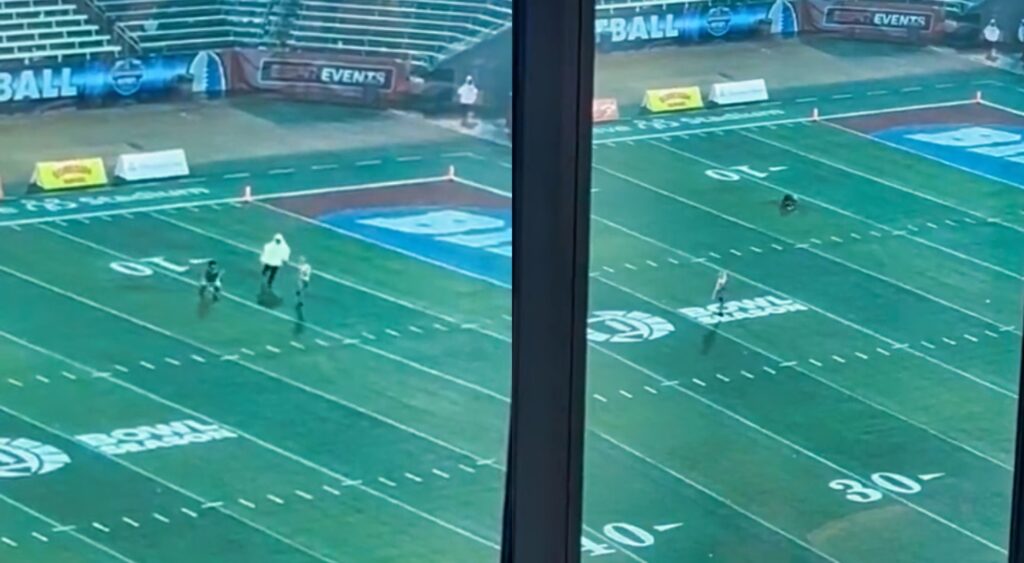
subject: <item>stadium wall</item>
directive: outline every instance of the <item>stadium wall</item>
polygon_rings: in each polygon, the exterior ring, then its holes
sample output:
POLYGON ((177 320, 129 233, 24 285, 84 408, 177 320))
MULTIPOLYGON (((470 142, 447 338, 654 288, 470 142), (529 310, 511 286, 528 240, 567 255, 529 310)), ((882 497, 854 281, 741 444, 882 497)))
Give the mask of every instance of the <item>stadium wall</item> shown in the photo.
POLYGON ((338 102, 360 105, 398 105, 410 94, 410 69, 407 63, 391 60, 343 56, 332 53, 300 52, 247 49, 225 49, 186 55, 174 55, 89 61, 77 64, 60 64, 7 68, 0 70, 0 112, 39 111, 68 107, 89 107, 172 99, 193 99, 259 93, 293 99, 338 102))

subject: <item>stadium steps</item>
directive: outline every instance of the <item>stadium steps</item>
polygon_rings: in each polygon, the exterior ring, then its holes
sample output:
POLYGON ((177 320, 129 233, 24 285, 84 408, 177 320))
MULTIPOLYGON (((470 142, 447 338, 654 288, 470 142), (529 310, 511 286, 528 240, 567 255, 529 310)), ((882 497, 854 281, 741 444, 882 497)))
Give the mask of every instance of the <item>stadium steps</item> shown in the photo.
POLYGON ((63 62, 67 59, 110 55, 120 52, 120 47, 114 44, 110 36, 98 26, 89 22, 87 15, 80 12, 79 7, 67 0, 0 0, 0 64, 25 64, 56 61, 63 62))

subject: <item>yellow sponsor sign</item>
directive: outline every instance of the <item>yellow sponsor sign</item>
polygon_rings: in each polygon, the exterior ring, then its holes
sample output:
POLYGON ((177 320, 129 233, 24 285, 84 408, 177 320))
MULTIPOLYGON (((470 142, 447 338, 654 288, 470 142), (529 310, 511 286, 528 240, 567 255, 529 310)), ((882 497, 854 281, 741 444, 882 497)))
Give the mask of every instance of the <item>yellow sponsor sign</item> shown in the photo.
POLYGON ((32 176, 32 182, 44 190, 74 189, 106 185, 108 181, 102 158, 89 158, 64 161, 37 162, 32 176))
POLYGON ((648 90, 644 94, 643 106, 652 113, 697 109, 704 108, 704 103, 700 88, 696 86, 692 87, 683 87, 648 90))

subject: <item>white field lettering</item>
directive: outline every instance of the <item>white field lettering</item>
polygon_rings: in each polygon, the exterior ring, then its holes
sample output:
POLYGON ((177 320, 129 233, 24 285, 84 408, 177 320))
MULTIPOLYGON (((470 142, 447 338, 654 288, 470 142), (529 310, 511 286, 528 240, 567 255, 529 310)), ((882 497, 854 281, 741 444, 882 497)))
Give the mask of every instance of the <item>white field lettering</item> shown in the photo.
POLYGON ((215 424, 209 424, 189 419, 120 429, 105 433, 94 433, 77 435, 76 439, 106 455, 120 455, 144 452, 158 449, 179 447, 193 444, 237 438, 236 434, 215 424))
POLYGON ((689 318, 702 324, 709 325, 797 312, 809 310, 806 306, 789 299, 785 299, 773 296, 766 296, 747 299, 728 301, 720 305, 716 303, 701 307, 690 307, 678 309, 680 313, 689 318))

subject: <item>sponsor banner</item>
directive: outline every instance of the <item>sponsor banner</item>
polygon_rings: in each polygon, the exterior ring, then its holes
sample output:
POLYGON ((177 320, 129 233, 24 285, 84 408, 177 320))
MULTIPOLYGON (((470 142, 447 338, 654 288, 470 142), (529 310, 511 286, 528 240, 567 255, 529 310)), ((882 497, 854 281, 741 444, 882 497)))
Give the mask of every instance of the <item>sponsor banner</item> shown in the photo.
POLYGON ((172 149, 163 151, 136 153, 130 153, 119 155, 115 166, 115 176, 128 181, 147 180, 179 177, 190 175, 185 151, 181 149, 172 149))
POLYGON ((726 4, 722 3, 696 2, 665 4, 620 13, 612 9, 598 9, 595 25, 595 34, 598 50, 615 50, 643 48, 653 43, 692 43, 720 39, 741 39, 761 35, 773 35, 794 36, 799 30, 798 13, 791 0, 766 0, 761 2, 726 4))
POLYGON ((681 314, 699 323, 706 325, 712 325, 804 311, 809 309, 805 306, 791 300, 770 296, 724 302, 724 304, 714 303, 706 306, 683 308, 679 310, 681 314))
POLYGON ((228 61, 229 89, 233 91, 253 91, 266 92, 296 98, 371 104, 381 99, 390 100, 400 99, 409 92, 409 64, 397 60, 353 57, 330 53, 299 52, 250 49, 235 49, 225 54, 228 61))
POLYGON ((33 184, 44 190, 76 189, 106 185, 108 181, 102 158, 89 158, 63 161, 45 161, 36 163, 31 180, 33 184))
POLYGON ((695 87, 681 87, 651 90, 646 90, 642 104, 650 113, 657 113, 704 108, 704 103, 700 88, 695 87))
POLYGON ((225 91, 225 76, 220 57, 216 52, 204 51, 195 55, 163 56, 87 62, 80 65, 56 65, 0 70, 0 108, 34 102, 101 102, 134 97, 163 97, 176 95, 215 94, 225 91))
POLYGON ((620 117, 618 101, 614 98, 604 98, 593 100, 593 123, 599 123, 617 121, 620 117))
POLYGON ((182 420, 113 430, 109 432, 84 434, 76 436, 77 440, 89 447, 107 455, 115 456, 145 452, 154 450, 181 447, 214 441, 237 438, 237 434, 218 425, 186 419, 182 420))
POLYGON ((846 0, 806 0, 801 4, 804 13, 802 19, 805 30, 836 32, 850 37, 880 40, 897 40, 935 42, 941 40, 945 27, 945 12, 941 6, 918 4, 913 5, 894 3, 846 0))
POLYGON ((712 85, 708 100, 717 105, 731 105, 767 101, 769 96, 765 80, 761 79, 754 80, 720 83, 712 85))

